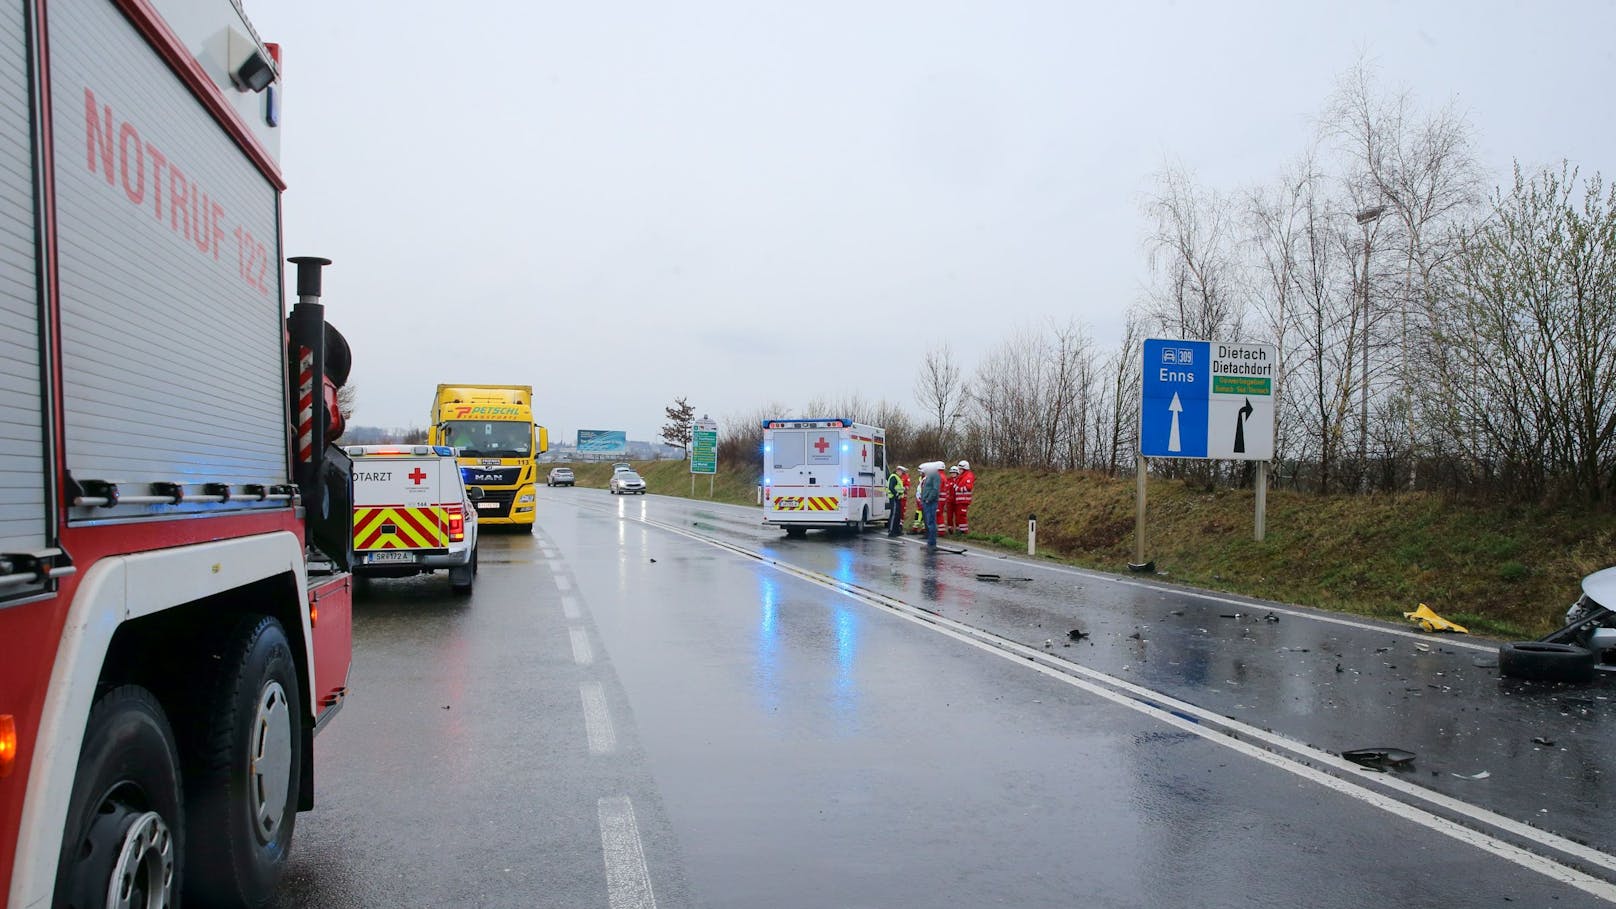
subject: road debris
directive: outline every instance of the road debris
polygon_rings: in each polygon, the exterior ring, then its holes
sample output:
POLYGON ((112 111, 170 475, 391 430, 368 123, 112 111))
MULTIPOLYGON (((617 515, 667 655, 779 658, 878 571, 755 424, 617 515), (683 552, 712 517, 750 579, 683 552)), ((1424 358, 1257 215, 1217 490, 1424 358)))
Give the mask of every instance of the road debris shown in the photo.
POLYGON ((1030 577, 1006 577, 992 573, 976 573, 975 579, 982 582, 1029 582, 1034 579, 1030 577))
POLYGON ((1416 623, 1425 631, 1430 633, 1445 632, 1468 634, 1467 628, 1444 618, 1437 614, 1424 603, 1420 603, 1415 611, 1403 613, 1404 617, 1416 623))
POLYGON ((1068 639, 1072 641, 1079 641, 1088 637, 1089 637, 1089 633, 1073 627, 1067 634, 1068 639))
POLYGON ((1415 649, 1421 652, 1428 653, 1431 651, 1430 645, 1423 642, 1415 642, 1415 649))
POLYGON ((1411 769, 1416 756, 1413 752, 1397 748, 1378 747, 1372 748, 1353 749, 1341 752, 1343 758, 1368 769, 1384 772, 1388 770, 1402 770, 1411 769))
POLYGON ((1474 774, 1469 774, 1451 773, 1450 775, 1456 778, 1468 780, 1484 780, 1490 778, 1490 773, 1484 770, 1474 774))
POLYGON ((1237 620, 1242 618, 1244 614, 1239 612, 1228 614, 1220 614, 1220 618, 1235 619, 1237 620))
POLYGON ((1552 747, 1556 744, 1554 740, 1539 736, 1531 739, 1532 743, 1546 747, 1552 747))
POLYGON ((1273 612, 1269 611, 1263 618, 1263 621, 1270 623, 1276 623, 1280 622, 1280 617, 1273 612))
POLYGON ((1044 643, 1044 649, 1053 649, 1053 639, 1046 639, 1044 643))

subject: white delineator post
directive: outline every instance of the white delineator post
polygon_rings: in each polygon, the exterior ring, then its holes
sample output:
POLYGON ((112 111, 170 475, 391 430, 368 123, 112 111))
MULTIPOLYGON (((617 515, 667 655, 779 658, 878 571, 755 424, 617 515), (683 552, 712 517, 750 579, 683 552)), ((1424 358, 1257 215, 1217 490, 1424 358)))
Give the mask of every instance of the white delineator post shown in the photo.
POLYGON ((1028 525, 1027 548, 1027 555, 1032 556, 1036 554, 1036 545, 1037 523, 1035 514, 1029 514, 1028 525))

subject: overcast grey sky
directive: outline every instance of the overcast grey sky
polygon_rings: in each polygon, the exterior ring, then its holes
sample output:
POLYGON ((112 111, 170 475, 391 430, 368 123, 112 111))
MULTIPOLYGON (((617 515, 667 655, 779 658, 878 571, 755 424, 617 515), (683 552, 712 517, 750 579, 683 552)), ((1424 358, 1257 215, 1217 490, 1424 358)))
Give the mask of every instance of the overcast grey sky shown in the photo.
POLYGON ((935 2, 433 3, 246 0, 263 39, 284 45, 285 253, 328 255, 327 314, 353 344, 360 425, 423 425, 438 381, 532 383, 539 418, 559 440, 582 428, 627 430, 631 438, 653 439, 675 394, 716 417, 855 392, 912 406, 912 381, 925 348, 946 340, 965 366, 1022 324, 1077 317, 1110 347, 1147 277, 1140 202, 1152 172, 1171 159, 1225 190, 1271 177, 1304 147, 1337 77, 1365 53, 1387 87, 1407 86, 1429 105, 1455 98, 1471 119, 1490 179, 1502 179, 1513 156, 1531 165, 1562 159, 1616 178, 1616 116, 1608 95, 1616 74, 1616 3, 1129 3, 935 2))

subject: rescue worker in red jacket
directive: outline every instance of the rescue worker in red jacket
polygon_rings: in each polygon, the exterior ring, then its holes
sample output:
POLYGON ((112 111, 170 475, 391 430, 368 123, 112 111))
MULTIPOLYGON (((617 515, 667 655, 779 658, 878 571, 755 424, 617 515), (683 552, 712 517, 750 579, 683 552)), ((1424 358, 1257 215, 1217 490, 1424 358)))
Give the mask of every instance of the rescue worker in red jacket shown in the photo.
POLYGON ((941 532, 947 535, 953 535, 956 531, 954 521, 955 509, 956 482, 959 471, 957 466, 948 468, 942 477, 942 485, 939 504, 939 521, 941 532))
POLYGON ((954 504, 951 514, 951 524, 961 535, 969 532, 968 512, 974 496, 975 475, 968 461, 962 459, 957 465, 958 474, 954 482, 954 504))

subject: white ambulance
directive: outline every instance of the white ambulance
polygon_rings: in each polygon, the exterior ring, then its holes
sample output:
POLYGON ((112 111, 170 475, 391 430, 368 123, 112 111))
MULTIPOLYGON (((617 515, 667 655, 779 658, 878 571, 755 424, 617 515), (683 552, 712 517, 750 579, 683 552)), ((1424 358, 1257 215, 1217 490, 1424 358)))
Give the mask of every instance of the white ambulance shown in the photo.
POLYGON ((860 531, 887 520, 889 504, 885 484, 887 474, 884 429, 836 418, 765 419, 763 452, 764 524, 783 527, 788 536, 801 537, 809 528, 845 528, 860 531))
POLYGON ((477 517, 474 502, 484 497, 480 487, 465 487, 454 449, 444 446, 415 445, 411 446, 364 445, 346 448, 353 461, 353 517, 354 573, 364 577, 404 577, 447 568, 451 589, 469 594, 477 571, 477 517))

